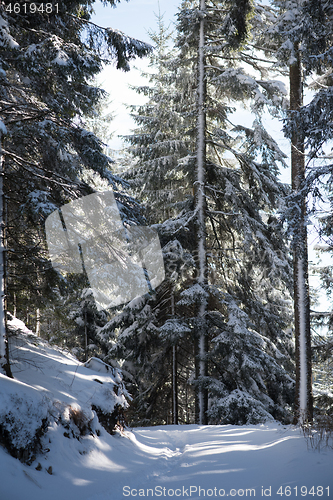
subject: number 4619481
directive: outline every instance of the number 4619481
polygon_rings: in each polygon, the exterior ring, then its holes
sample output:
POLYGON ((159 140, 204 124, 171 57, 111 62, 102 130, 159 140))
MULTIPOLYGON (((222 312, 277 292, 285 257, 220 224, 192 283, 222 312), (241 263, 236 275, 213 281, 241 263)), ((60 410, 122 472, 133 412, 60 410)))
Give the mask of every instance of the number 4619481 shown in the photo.
POLYGON ((21 3, 15 2, 17 3, 10 3, 5 6, 5 11, 11 14, 34 14, 41 13, 52 14, 52 13, 59 14, 59 4, 47 3, 21 3))
POLYGON ((309 496, 313 496, 313 497, 317 496, 322 497, 320 496, 329 497, 329 487, 324 488, 323 486, 313 486, 310 488, 303 486, 299 487, 295 486, 296 487, 284 486, 286 487, 281 486, 276 493, 281 496, 304 496, 302 497, 309 496))

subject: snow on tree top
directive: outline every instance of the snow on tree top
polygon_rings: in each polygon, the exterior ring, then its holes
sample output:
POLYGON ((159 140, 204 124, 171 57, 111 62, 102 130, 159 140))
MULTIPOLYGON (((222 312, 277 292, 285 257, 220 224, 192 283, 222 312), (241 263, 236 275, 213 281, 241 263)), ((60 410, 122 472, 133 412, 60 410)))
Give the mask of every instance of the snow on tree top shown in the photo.
POLYGON ((7 129, 4 123, 0 120, 0 136, 3 135, 7 134, 7 129))
POLYGON ((0 16, 0 45, 5 46, 9 46, 9 48, 14 49, 18 48, 20 46, 19 45, 13 38, 9 33, 8 29, 8 25, 6 21, 4 20, 2 16, 0 16))
POLYGON ((181 300, 177 302, 177 305, 189 305, 193 303, 194 302, 198 302, 200 303, 203 299, 207 299, 208 298, 208 294, 202 287, 202 286, 197 283, 188 289, 187 289, 182 292, 181 293, 181 300))

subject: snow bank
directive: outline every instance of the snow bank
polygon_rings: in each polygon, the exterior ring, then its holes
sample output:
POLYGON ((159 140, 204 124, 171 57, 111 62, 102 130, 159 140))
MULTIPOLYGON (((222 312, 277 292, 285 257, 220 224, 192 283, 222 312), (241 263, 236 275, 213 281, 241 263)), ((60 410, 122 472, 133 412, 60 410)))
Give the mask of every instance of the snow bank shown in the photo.
MULTIPOLYGON (((93 422, 96 417, 93 410, 109 416, 127 406, 126 393, 119 371, 94 358, 85 363, 81 363, 72 355, 48 344, 37 337, 19 320, 11 317, 8 323, 10 334, 10 347, 14 380, 0 375, 0 442, 5 445, 12 455, 28 462, 40 448, 40 439, 52 424, 62 425, 68 430, 67 434, 77 436, 93 431, 93 422)), ((116 417, 109 421, 109 426, 116 423, 116 417)))
POLYGON ((50 415, 50 400, 46 397, 40 394, 38 390, 26 384, 10 379, 5 376, 0 374, 0 441, 9 448, 12 454, 18 458, 28 460, 30 455, 29 450, 36 448, 38 437, 43 431, 50 415))
POLYGON ((126 399, 128 395, 122 383, 120 371, 104 363, 95 357, 84 363, 79 362, 73 355, 47 343, 34 335, 22 322, 14 318, 8 322, 9 328, 13 335, 10 340, 12 356, 12 370, 15 380, 23 382, 46 396, 53 402, 61 403, 65 405, 77 404, 83 409, 90 409, 93 404, 106 412, 112 412, 117 405, 127 407, 126 399))

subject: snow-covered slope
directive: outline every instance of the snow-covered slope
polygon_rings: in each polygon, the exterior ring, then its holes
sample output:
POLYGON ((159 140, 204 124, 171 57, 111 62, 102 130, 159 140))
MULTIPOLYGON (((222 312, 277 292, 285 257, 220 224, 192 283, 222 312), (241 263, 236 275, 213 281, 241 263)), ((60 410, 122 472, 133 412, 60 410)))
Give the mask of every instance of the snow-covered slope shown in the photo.
POLYGON ((91 403, 110 409, 125 396, 115 395, 113 388, 117 380, 98 359, 92 362, 90 368, 81 364, 70 355, 53 348, 28 333, 16 337, 16 354, 14 347, 13 354, 18 360, 14 365, 15 381, 0 377, 0 415, 4 414, 3 410, 14 412, 17 419, 18 436, 23 442, 28 438, 25 432, 33 434, 39 423, 53 409, 54 419, 49 419, 47 431, 41 439, 44 452, 37 455, 29 466, 12 457, 0 446, 0 500, 119 500, 136 497, 149 498, 219 498, 223 496, 264 497, 279 499, 287 497, 321 498, 333 498, 333 449, 327 449, 320 452, 309 449, 300 429, 272 423, 258 426, 172 426, 132 429, 112 436, 103 429, 95 416, 91 426, 92 431, 82 435, 75 431, 74 424, 66 430, 66 417, 70 423, 69 406, 91 413, 91 403))
POLYGON ((112 412, 116 405, 126 405, 125 398, 126 392, 122 384, 120 373, 115 369, 110 367, 97 358, 92 358, 84 364, 79 362, 76 358, 69 353, 50 345, 38 338, 20 321, 15 318, 8 322, 10 329, 16 333, 11 339, 12 372, 16 381, 20 381, 39 391, 41 395, 53 401, 57 401, 64 405, 79 405, 83 411, 90 411, 91 406, 95 405, 106 412, 112 412))
POLYGON ((119 371, 94 358, 83 364, 71 355, 44 342, 29 331, 21 321, 13 318, 8 322, 11 333, 10 346, 13 380, 0 374, 0 442, 5 443, 13 455, 29 463, 40 442, 40 436, 46 432, 49 425, 56 422, 66 430, 68 435, 82 435, 95 432, 95 428, 98 423, 95 411, 102 418, 112 420, 111 416, 117 407, 125 408, 127 404, 126 398, 127 394, 122 382, 119 371))

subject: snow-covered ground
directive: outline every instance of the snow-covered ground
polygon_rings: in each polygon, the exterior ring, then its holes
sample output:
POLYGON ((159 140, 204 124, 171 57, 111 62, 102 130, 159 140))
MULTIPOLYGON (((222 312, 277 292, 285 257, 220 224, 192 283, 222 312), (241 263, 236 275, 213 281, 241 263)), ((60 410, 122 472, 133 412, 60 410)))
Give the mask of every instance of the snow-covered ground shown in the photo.
MULTIPOLYGON (((93 426, 95 433, 69 438, 63 426, 51 421, 43 440, 44 454, 39 454, 30 466, 23 464, 0 447, 0 500, 119 500, 127 498, 179 498, 264 497, 279 499, 287 497, 333 498, 333 449, 326 449, 319 451, 308 448, 307 443, 299 429, 275 424, 252 426, 166 426, 133 429, 111 436, 99 424, 95 418, 93 426)), ((0 376, 0 410, 13 399, 7 397, 14 394, 18 412, 26 411, 32 421, 27 428, 29 432, 35 413, 37 419, 47 411, 48 405, 65 408, 67 404, 87 410, 91 401, 100 402, 103 392, 110 399, 111 378, 96 365, 87 367, 77 362, 75 358, 29 336, 21 335, 17 356, 21 361, 14 366, 15 382, 0 376), (29 407, 21 404, 25 394, 31 403, 29 407)))
POLYGON ((80 440, 64 438, 63 430, 53 425, 48 434, 50 451, 44 456, 39 456, 30 467, 23 465, 0 449, 0 468, 1 472, 0 495, 1 500, 118 500, 137 497, 219 498, 223 496, 271 497, 276 499, 290 497, 324 498, 333 497, 333 451, 308 451, 306 443, 298 430, 270 424, 269 425, 240 427, 232 426, 172 426, 134 429, 126 432, 124 436, 110 436, 103 430, 100 437, 85 437, 80 440), (43 466, 41 471, 34 470, 38 462, 43 466), (52 475, 47 474, 46 469, 52 465, 52 475))

